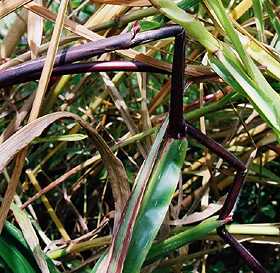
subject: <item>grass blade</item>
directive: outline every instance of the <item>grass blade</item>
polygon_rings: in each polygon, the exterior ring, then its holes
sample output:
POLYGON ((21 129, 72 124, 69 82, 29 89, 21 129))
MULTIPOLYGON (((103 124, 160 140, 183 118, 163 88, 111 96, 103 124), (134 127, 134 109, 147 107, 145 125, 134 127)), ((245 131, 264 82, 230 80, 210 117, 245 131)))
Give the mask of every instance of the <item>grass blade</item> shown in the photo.
POLYGON ((233 86, 235 88, 239 86, 238 90, 236 90, 240 92, 242 89, 242 93, 245 94, 254 106, 255 108, 262 117, 274 130, 279 140, 280 137, 280 126, 279 122, 280 118, 279 107, 277 99, 279 97, 275 97, 273 92, 270 95, 270 90, 260 88, 246 73, 238 63, 234 62, 232 59, 220 52, 219 55, 219 59, 215 58, 210 58, 210 62, 214 70, 226 81, 231 84, 234 80, 235 82, 233 86))
POLYGON ((255 17, 257 31, 258 39, 263 42, 265 41, 264 31, 264 27, 263 12, 262 1, 258 0, 252 0, 253 4, 253 8, 255 17))
POLYGON ((50 273, 44 254, 40 247, 39 240, 33 227, 29 219, 25 213, 24 211, 20 210, 17 206, 17 205, 12 203, 11 207, 17 221, 30 248, 36 261, 38 266, 40 269, 42 273, 50 273))
POLYGON ((192 36, 200 42, 210 52, 215 54, 219 59, 220 65, 224 65, 223 70, 228 70, 226 73, 239 82, 239 90, 243 90, 242 93, 246 95, 256 108, 259 113, 268 123, 273 129, 279 140, 280 140, 280 97, 269 84, 245 50, 240 39, 229 18, 227 15, 222 3, 220 0, 208 1, 205 3, 209 6, 228 36, 234 48, 224 43, 219 43, 205 27, 200 22, 190 15, 187 14, 173 2, 169 0, 151 0, 152 3, 162 12, 172 20, 182 25, 188 32, 192 36), (249 82, 250 89, 246 90, 247 87, 249 82), (239 58, 235 55, 234 50, 239 56, 239 58), (225 61, 227 65, 222 64, 225 61))
POLYGON ((0 238, 0 255, 1 257, 6 263, 12 271, 12 272, 23 273, 36 273, 36 271, 30 264, 22 254, 17 250, 15 246, 11 245, 5 241, 1 236, 0 238))
POLYGON ((162 258, 171 252, 191 242, 196 240, 201 239, 206 236, 211 232, 215 230, 220 226, 224 224, 223 221, 217 219, 217 216, 214 216, 193 227, 188 229, 173 236, 161 242, 154 244, 151 248, 147 258, 147 262, 152 262, 160 258, 162 258))

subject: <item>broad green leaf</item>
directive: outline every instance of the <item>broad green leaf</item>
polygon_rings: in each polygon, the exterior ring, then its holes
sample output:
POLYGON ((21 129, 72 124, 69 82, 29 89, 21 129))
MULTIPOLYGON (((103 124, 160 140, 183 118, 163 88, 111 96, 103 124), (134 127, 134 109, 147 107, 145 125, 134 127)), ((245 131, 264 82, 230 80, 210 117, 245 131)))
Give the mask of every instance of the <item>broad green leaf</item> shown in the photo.
POLYGON ((119 224, 119 228, 116 234, 114 234, 111 247, 110 248, 107 256, 103 256, 101 261, 93 268, 93 272, 105 272, 108 270, 114 270, 120 262, 119 260, 125 257, 129 244, 131 237, 132 232, 132 228, 134 224, 143 199, 144 193, 158 155, 160 147, 162 143, 167 127, 168 123, 168 119, 166 119, 159 132, 148 156, 142 165, 140 170, 135 180, 134 184, 134 188, 130 197, 127 205, 125 210, 122 215, 122 219, 119 224))
POLYGON ((27 259, 19 252, 15 246, 10 244, 6 241, 5 241, 3 237, 0 236, 0 255, 1 257, 6 263, 12 271, 12 272, 21 273, 36 273, 36 271, 31 265, 27 259))
POLYGON ((154 240, 163 221, 171 201, 181 174, 181 170, 185 157, 187 146, 187 141, 184 139, 181 140, 167 139, 164 145, 162 152, 154 169, 147 188, 140 211, 133 229, 132 237, 122 273, 138 273, 140 270, 154 240))
MULTIPOLYGON (((25 258, 37 272, 41 272, 38 267, 36 263, 32 252, 29 246, 25 240, 23 236, 21 231, 13 225, 7 221, 6 221, 1 234, 0 238, 1 238, 7 243, 10 245, 15 246, 18 252, 22 254, 25 258)), ((45 258, 48 265, 48 266, 50 273, 59 273, 59 271, 56 267, 52 261, 48 256, 44 255, 45 258)))

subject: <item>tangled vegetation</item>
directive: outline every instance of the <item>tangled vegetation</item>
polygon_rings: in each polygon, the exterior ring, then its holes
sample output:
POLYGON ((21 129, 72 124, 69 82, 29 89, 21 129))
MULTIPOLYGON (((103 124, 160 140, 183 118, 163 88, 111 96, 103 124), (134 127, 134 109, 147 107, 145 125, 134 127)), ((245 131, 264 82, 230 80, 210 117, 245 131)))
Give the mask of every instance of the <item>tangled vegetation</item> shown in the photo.
POLYGON ((179 272, 279 272, 279 210, 280 100, 280 61, 279 48, 280 26, 278 0, 182 0, 178 1, 166 0, 1 0, 0 5, 0 58, 0 184, 1 188, 0 227, 0 272, 32 272, 130 273, 147 272, 158 273, 179 272), (255 267, 253 258, 246 260, 241 242, 260 263, 255 267), (246 175, 245 182, 238 197, 238 189, 246 175))

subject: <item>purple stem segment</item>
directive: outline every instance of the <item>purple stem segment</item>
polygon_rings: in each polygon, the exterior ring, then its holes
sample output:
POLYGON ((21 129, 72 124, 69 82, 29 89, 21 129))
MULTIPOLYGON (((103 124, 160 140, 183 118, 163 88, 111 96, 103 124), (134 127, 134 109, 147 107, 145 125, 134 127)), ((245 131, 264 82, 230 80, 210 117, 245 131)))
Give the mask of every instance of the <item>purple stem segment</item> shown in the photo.
MULTIPOLYGON (((228 151, 222 146, 214 140, 201 132, 201 131, 197 129, 187 122, 186 123, 186 128, 187 134, 191 136, 216 154, 222 158, 237 170, 233 183, 229 192, 222 208, 219 214, 219 219, 224 220, 229 217, 235 205, 237 200, 246 176, 246 167, 242 161, 241 161, 228 151)), ((256 273, 265 273, 267 272, 255 257, 225 229, 225 225, 217 229, 217 234, 234 249, 250 268, 256 273)))
POLYGON ((247 265, 252 269, 254 273, 268 273, 266 270, 254 256, 240 243, 228 232, 224 226, 223 226, 217 229, 217 231, 218 235, 226 242, 238 252, 239 256, 243 258, 247 265))
POLYGON ((234 180, 227 196, 223 206, 220 211, 219 215, 219 219, 223 220, 227 218, 231 213, 234 208, 234 207, 237 202, 238 197, 240 193, 245 180, 246 175, 246 171, 237 171, 236 176, 235 174, 234 180))
MULTIPOLYGON (((144 44, 161 39, 175 36, 182 32, 182 28, 176 25, 172 25, 155 30, 152 30, 140 33, 130 32, 106 38, 85 44, 64 49, 58 52, 55 61, 55 66, 59 66, 83 60, 109 52, 121 49, 126 49, 134 47, 139 45, 144 44)), ((5 82, 13 81, 15 79, 19 79, 23 78, 27 75, 37 72, 42 71, 43 66, 45 61, 45 57, 42 57, 8 69, 0 71, 0 87, 2 87, 5 82)))
MULTIPOLYGON (((95 61, 97 62, 85 63, 78 63, 61 65, 54 68, 52 72, 52 76, 60 76, 70 74, 75 74, 93 72, 108 72, 117 71, 140 72, 147 72, 165 74, 171 74, 167 71, 138 61, 95 61)), ((22 73, 20 77, 7 79, 5 82, 0 83, 0 87, 4 87, 9 86, 13 84, 25 83, 30 81, 39 79, 41 74, 41 70, 33 73, 22 73)))
POLYGON ((239 195, 246 176, 246 167, 243 162, 239 160, 239 159, 229 152, 221 145, 211 138, 204 134, 199 130, 194 127, 190 124, 186 122, 187 123, 186 128, 187 133, 192 136, 192 137, 212 151, 217 155, 222 158, 227 162, 234 168, 238 170, 236 174, 232 185, 222 208, 219 215, 219 219, 223 220, 227 218, 231 213, 235 205, 239 195))
POLYGON ((169 112, 169 126, 167 131, 168 135, 174 138, 181 138, 186 136, 185 124, 183 114, 183 106, 184 84, 185 58, 185 48, 186 44, 185 40, 185 31, 182 29, 180 33, 175 36, 174 57, 172 66, 171 93, 169 112))
POLYGON ((217 155, 222 158, 231 165, 231 166, 239 171, 245 171, 246 169, 244 163, 231 153, 226 150, 223 146, 208 136, 204 134, 199 130, 194 127, 188 122, 186 120, 186 129, 187 133, 199 142, 215 153, 217 155))

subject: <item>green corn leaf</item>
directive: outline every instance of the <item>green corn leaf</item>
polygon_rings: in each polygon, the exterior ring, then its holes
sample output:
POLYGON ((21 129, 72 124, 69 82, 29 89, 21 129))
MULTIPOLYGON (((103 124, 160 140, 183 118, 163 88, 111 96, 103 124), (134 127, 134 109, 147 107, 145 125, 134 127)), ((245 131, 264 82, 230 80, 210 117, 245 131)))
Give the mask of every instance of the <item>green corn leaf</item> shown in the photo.
POLYGON ((10 244, 1 237, 0 238, 0 255, 1 257, 13 272, 22 273, 36 273, 36 271, 31 265, 25 257, 18 251, 16 247, 10 244))
MULTIPOLYGON (((142 165, 140 170, 135 180, 134 188, 132 193, 129 199, 125 212, 123 212, 122 219, 119 224, 119 228, 116 234, 114 234, 111 247, 107 255, 102 257, 98 263, 93 269, 92 273, 99 272, 106 272, 106 270, 114 270, 117 266, 122 253, 127 251, 127 250, 131 236, 132 230, 131 228, 135 222, 139 209, 141 205, 145 190, 154 166, 161 145, 168 125, 168 120, 166 120, 159 131, 154 143, 148 156, 142 165)), ((127 254, 122 254, 125 256, 127 254)))
MULTIPOLYGON (((16 249, 29 263, 36 272, 41 272, 38 267, 35 260, 32 252, 30 248, 24 238, 21 231, 13 225, 7 221, 6 221, 1 234, 0 239, 1 239, 11 246, 16 248, 16 249)), ((47 262, 50 273, 59 273, 59 271, 49 257, 45 255, 46 262, 47 262)), ((12 272, 16 272, 18 271, 14 271, 12 272)))
POLYGON ((165 142, 163 150, 159 158, 149 182, 149 184, 145 194, 142 206, 133 229, 132 237, 122 273, 136 273, 140 272, 141 267, 148 253, 154 239, 163 221, 171 201, 181 173, 181 168, 184 162, 187 146, 186 139, 180 140, 169 139, 165 142))
POLYGON ((151 248, 147 257, 147 262, 149 263, 161 258, 165 257, 167 255, 171 252, 191 242, 196 240, 201 239, 206 236, 211 232, 215 230, 220 226, 224 224, 220 219, 219 221, 217 215, 208 219, 197 225, 175 235, 161 242, 154 244, 151 248))

